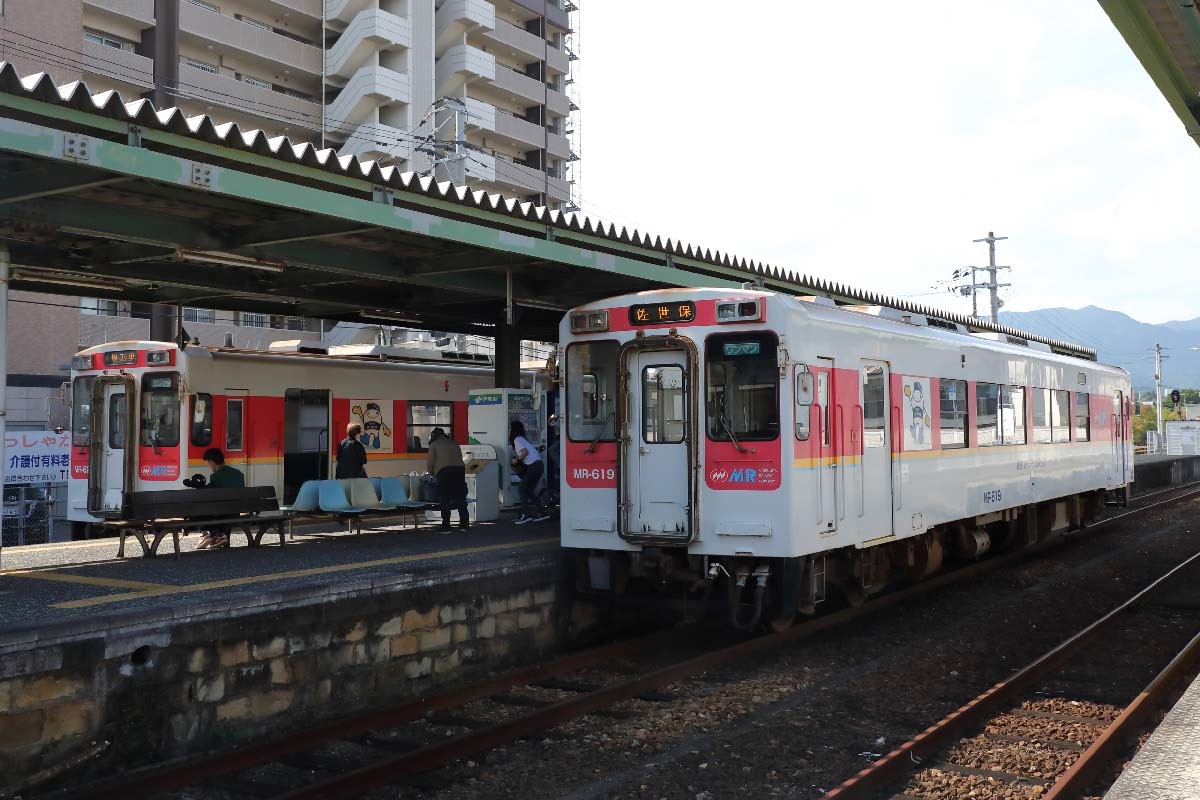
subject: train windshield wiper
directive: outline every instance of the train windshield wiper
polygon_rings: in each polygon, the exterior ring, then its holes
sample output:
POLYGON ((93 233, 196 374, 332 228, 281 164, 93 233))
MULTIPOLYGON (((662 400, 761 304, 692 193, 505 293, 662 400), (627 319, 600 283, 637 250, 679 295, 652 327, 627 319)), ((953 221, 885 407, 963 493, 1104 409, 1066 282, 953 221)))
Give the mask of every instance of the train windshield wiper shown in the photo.
POLYGON ((744 454, 748 453, 748 450, 742 446, 733 431, 731 421, 726 417, 727 410, 723 403, 720 412, 718 415, 718 420, 722 426, 739 453, 744 454))
POLYGON ((597 447, 599 441, 609 423, 615 417, 615 409, 606 418, 598 430, 597 433, 589 445, 585 452, 589 454, 594 453, 597 447))

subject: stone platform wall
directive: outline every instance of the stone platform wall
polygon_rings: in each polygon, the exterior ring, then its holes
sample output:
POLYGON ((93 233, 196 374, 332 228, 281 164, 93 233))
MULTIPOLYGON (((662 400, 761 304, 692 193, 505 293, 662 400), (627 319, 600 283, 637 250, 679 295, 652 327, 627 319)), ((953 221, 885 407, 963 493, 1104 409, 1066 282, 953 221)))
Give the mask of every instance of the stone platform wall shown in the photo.
POLYGON ((106 773, 114 763, 127 768, 222 745, 250 741, 313 724, 314 720, 351 713, 539 657, 556 646, 555 570, 544 566, 462 581, 432 582, 408 590, 343 597, 339 600, 267 609, 240 616, 225 614, 185 624, 149 623, 0 655, 0 789, 17 784, 33 773, 86 750, 94 742, 109 741, 107 751, 77 772, 82 775, 106 773))

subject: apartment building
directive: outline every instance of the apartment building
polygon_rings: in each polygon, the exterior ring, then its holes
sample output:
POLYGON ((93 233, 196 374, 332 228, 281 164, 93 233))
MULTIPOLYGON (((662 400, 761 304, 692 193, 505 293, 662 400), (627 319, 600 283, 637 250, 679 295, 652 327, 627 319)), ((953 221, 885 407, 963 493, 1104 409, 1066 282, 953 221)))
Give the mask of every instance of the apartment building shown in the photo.
POLYGON ((261 0, 0 0, 0 57, 27 72, 47 70, 59 81, 83 79, 93 91, 115 90, 128 99, 146 96, 196 114, 336 148, 342 153, 389 163, 556 208, 571 205, 571 97, 570 11, 557 0, 261 0))
MULTIPOLYGON (((93 92, 114 90, 127 100, 150 96, 159 107, 177 106, 189 115, 206 114, 217 120, 338 149, 341 153, 377 160, 556 208, 572 205, 572 164, 571 21, 575 7, 564 0, 233 0, 0 0, 0 57, 25 74, 45 71, 59 84, 82 79, 93 92)), ((64 376, 60 369, 78 348, 115 338, 149 338, 151 309, 142 305, 14 292, 9 321, 10 348, 9 421, 19 427, 45 424, 47 406, 64 376)), ((266 345, 278 339, 319 338, 330 330, 319 321, 185 308, 184 326, 206 344, 218 344, 232 331, 239 346, 266 345)))

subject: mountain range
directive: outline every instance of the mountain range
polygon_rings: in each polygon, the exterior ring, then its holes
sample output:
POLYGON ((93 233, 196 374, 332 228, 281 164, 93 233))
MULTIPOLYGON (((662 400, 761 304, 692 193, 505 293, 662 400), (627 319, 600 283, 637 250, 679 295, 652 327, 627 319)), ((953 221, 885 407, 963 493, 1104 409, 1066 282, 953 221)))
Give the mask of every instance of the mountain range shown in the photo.
POLYGON ((1123 313, 1093 306, 1078 309, 1054 308, 1023 312, 1000 312, 999 319, 1001 324, 1049 337, 1086 345, 1097 350, 1100 362, 1121 366, 1131 373, 1133 385, 1138 390, 1154 389, 1154 369, 1153 348, 1156 343, 1163 346, 1163 384, 1165 392, 1175 388, 1200 388, 1200 351, 1190 349, 1200 346, 1200 318, 1154 324, 1140 322, 1123 313))

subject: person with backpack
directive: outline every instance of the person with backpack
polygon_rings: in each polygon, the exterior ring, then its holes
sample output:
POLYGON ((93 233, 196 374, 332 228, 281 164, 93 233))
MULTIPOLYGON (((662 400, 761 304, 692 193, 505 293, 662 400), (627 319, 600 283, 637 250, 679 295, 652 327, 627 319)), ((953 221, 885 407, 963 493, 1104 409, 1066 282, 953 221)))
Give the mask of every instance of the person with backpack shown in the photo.
POLYGON ((465 477, 465 469, 460 446, 440 427, 435 427, 430 434, 426 466, 428 472, 437 478, 437 497, 441 509, 442 523, 439 532, 448 533, 451 529, 451 510, 457 510, 459 514, 459 528, 465 531, 470 529, 466 498, 468 493, 465 477))

